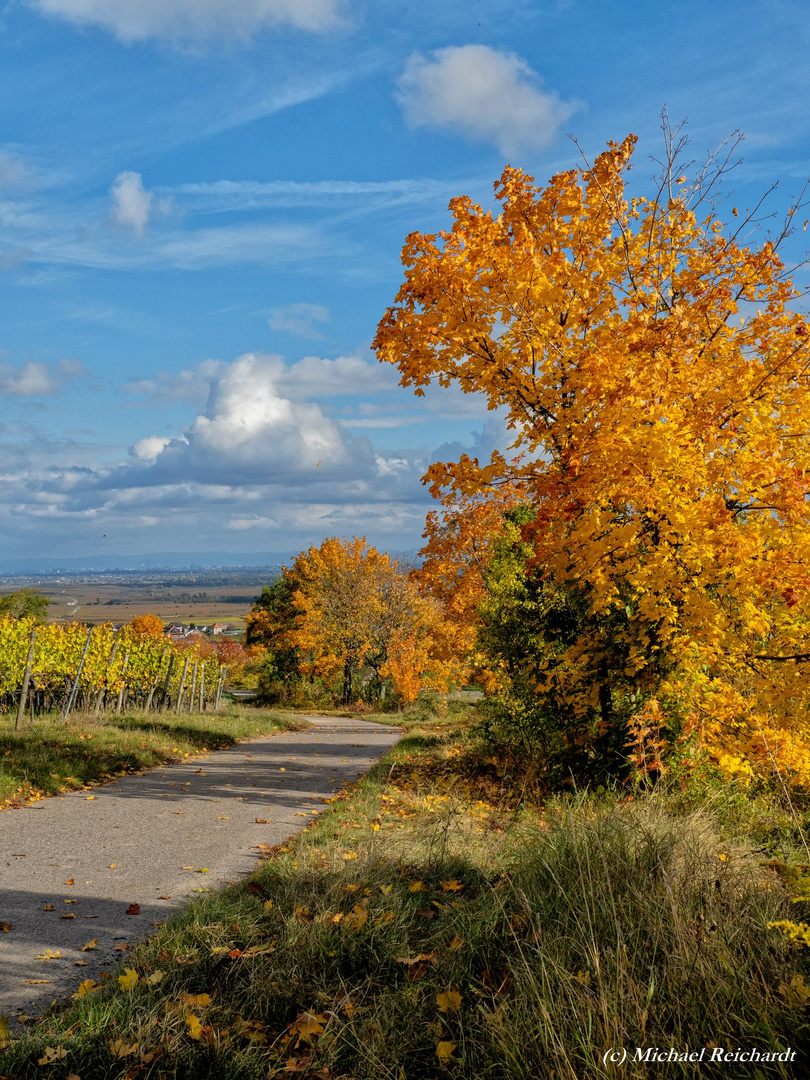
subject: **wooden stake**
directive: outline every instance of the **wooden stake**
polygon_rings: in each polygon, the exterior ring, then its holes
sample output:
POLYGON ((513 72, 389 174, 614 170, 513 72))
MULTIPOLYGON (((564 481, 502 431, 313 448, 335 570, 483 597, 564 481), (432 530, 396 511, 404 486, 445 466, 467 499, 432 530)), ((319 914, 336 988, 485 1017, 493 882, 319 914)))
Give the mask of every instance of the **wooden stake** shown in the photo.
MULTIPOLYGON (((25 710, 26 699, 27 697, 33 663, 35 641, 36 639, 36 631, 35 627, 32 631, 30 646, 27 659, 18 711, 15 726, 15 730, 19 730, 23 725, 25 710)), ((32 722, 33 720, 33 708, 32 710, 32 722)))
POLYGON ((190 658, 187 654, 185 661, 181 678, 175 710, 178 714, 180 712, 185 683, 190 660, 190 658))
POLYGON ((80 678, 92 636, 93 628, 90 627, 81 657, 75 679, 62 716, 62 723, 66 723, 75 699, 77 692, 80 678))

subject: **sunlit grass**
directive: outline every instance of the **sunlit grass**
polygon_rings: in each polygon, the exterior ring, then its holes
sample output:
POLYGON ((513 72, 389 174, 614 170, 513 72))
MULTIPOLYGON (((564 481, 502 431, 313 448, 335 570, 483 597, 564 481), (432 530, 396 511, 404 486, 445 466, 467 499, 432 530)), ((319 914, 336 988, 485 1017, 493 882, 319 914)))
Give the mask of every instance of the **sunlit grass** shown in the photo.
MULTIPOLYGON (((129 957, 123 987, 116 975, 35 1026, 8 1050, 0 1072, 38 1078, 49 1053, 66 1052, 53 1075, 99 1080, 127 1075, 179 1080, 302 1077, 312 1080, 580 1080, 657 1076, 656 1066, 629 1062, 619 1071, 601 1060, 610 1047, 750 1047, 797 1050, 800 1066, 769 1063, 744 1073, 751 1078, 804 1076, 810 1038, 801 988, 810 977, 805 956, 766 924, 796 911, 778 875, 767 869, 745 833, 745 805, 735 793, 735 813, 725 815, 720 792, 707 810, 663 789, 633 800, 624 793, 570 796, 540 807, 531 797, 531 784, 493 761, 478 762, 459 718, 441 721, 404 717, 403 741, 347 795, 331 802, 304 833, 269 854, 251 881, 203 896, 129 957)), ((668 1064, 667 1077, 701 1076, 697 1066, 668 1064)), ((761 835, 768 812, 763 803, 752 814, 761 835)), ((723 1076, 744 1075, 723 1065, 723 1076)))

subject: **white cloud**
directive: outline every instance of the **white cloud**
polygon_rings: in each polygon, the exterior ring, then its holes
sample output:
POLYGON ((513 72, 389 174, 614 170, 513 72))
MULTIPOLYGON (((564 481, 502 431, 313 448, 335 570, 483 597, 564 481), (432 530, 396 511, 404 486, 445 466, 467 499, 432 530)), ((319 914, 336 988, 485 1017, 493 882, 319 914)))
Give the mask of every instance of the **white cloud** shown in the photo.
POLYGON ((139 460, 146 461, 154 461, 166 446, 171 442, 171 438, 158 436, 149 436, 136 442, 132 448, 133 456, 139 460))
POLYGON ((52 396, 61 392, 71 383, 84 374, 84 368, 80 361, 62 359, 56 366, 30 360, 21 366, 0 365, 0 393, 10 396, 24 397, 52 396))
POLYGON ((299 336, 310 338, 322 338, 323 336, 316 328, 316 324, 328 321, 329 315, 329 309, 320 305, 304 303, 296 303, 283 307, 271 309, 267 324, 275 331, 290 333, 299 336))
POLYGON ((417 53, 411 56, 399 81, 397 96, 409 125, 413 127, 430 127, 457 133, 470 140, 493 142, 506 157, 547 146, 556 137, 561 126, 578 107, 576 103, 562 101, 557 94, 544 89, 537 73, 518 55, 482 45, 466 45, 436 50, 429 58, 417 53))
POLYGON ((290 398, 283 390, 284 375, 288 371, 280 357, 248 353, 227 366, 212 380, 208 404, 181 438, 167 440, 153 435, 137 443, 131 452, 137 459, 150 461, 148 475, 139 470, 125 476, 129 484, 147 484, 189 482, 222 483, 230 486, 244 483, 309 482, 321 475, 350 475, 364 468, 372 453, 365 439, 351 439, 314 403, 290 398))
POLYGON ((63 18, 75 23, 102 26, 124 42, 156 39, 173 42, 217 38, 246 39, 265 28, 285 26, 304 31, 319 33, 334 28, 340 21, 340 0, 33 0, 33 5, 44 13, 63 18))
POLYGON ((130 171, 124 171, 119 173, 110 189, 110 194, 113 204, 112 217, 119 224, 132 229, 136 236, 142 236, 152 212, 153 194, 145 190, 141 174, 130 171))

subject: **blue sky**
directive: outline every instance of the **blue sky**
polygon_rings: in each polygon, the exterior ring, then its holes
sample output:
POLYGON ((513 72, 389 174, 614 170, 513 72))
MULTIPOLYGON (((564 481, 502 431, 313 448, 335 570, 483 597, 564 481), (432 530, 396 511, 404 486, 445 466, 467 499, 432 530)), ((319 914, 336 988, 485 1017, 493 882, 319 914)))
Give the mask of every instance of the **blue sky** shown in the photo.
POLYGON ((465 193, 489 205, 494 182, 507 162, 524 167, 541 181, 579 161, 571 132, 589 156, 631 131, 640 136, 635 177, 641 191, 661 148, 659 113, 665 104, 674 122, 686 118, 696 158, 737 129, 745 131, 744 162, 733 173, 736 203, 747 205, 778 179, 770 208, 783 211, 810 171, 808 20, 799 0, 664 4, 626 0, 415 0, 406 6, 371 0, 10 0, 0 7, 0 388, 3 394, 0 558, 214 550, 291 552, 328 535, 366 535, 379 547, 417 548, 429 499, 418 480, 430 461, 507 445, 499 420, 475 397, 437 388, 418 400, 368 351, 374 330, 401 281, 400 250, 407 232, 442 228, 451 196, 465 193))

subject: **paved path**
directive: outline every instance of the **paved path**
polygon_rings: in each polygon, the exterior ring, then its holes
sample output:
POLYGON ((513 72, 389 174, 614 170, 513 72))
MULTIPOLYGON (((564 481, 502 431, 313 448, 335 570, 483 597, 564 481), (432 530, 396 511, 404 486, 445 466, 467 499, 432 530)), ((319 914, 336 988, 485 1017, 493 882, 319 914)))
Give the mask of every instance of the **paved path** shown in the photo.
POLYGON ((39 1012, 56 998, 75 990, 81 978, 96 978, 103 968, 126 959, 115 947, 150 935, 156 923, 181 906, 196 889, 215 886, 251 873, 257 861, 256 843, 277 845, 323 809, 323 800, 363 773, 401 737, 398 729, 352 719, 306 716, 312 727, 244 742, 229 749, 123 778, 92 793, 77 792, 0 813, 0 924, 13 924, 9 932, 0 932, 0 1016, 39 1012), (57 959, 38 960, 46 950, 62 953, 57 959), (83 953, 80 948, 96 938, 96 949, 83 953), (126 912, 135 903, 140 913, 126 912))

